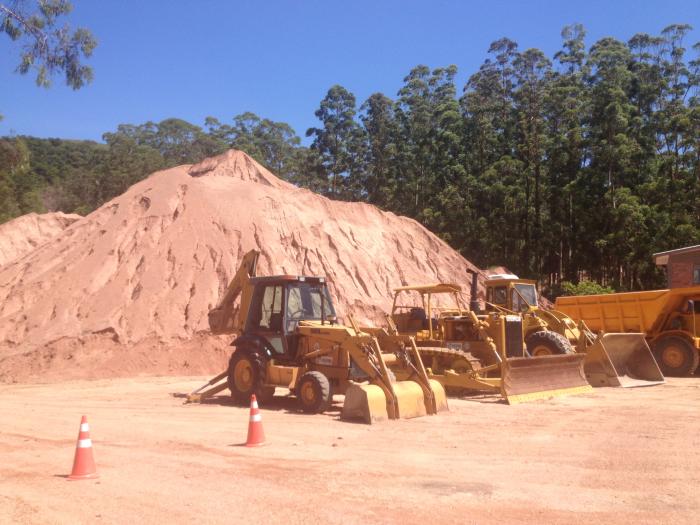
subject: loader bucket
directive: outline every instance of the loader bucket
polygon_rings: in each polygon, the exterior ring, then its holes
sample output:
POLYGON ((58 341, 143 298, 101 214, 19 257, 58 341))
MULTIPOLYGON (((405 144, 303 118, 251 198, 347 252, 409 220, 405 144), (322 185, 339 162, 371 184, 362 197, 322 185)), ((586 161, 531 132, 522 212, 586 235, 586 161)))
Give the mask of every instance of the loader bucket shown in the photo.
POLYGON ((388 419, 387 402, 386 396, 382 388, 376 385, 352 384, 346 389, 344 403, 341 415, 341 419, 354 420, 360 419, 365 423, 370 424, 388 419))
POLYGON ((584 355, 575 354, 545 356, 530 358, 512 358, 504 360, 502 367, 501 393, 509 404, 513 404, 540 399, 591 392, 592 388, 586 379, 583 368, 584 355))
POLYGON ((428 413, 426 409, 425 396, 420 384, 414 381, 397 381, 392 384, 398 409, 397 418, 407 419, 424 416, 428 413))
MULTIPOLYGON (((353 384, 348 387, 345 394, 345 399, 341 415, 341 419, 358 419, 368 424, 385 420, 400 418, 405 419, 423 416, 427 415, 424 393, 420 385, 414 381, 398 381, 391 384, 396 403, 394 404, 381 387, 376 385, 353 384)), ((442 389, 442 400, 438 402, 439 396, 436 392, 436 401, 438 405, 446 407, 446 398, 442 389)))
POLYGON ((629 387, 648 386, 665 383, 664 378, 647 344, 643 334, 621 333, 607 333, 599 336, 591 347, 586 350, 584 366, 586 376, 591 384, 596 387, 608 386, 613 387, 629 387))
POLYGON ((435 413, 449 410, 448 405, 447 398, 445 390, 443 386, 439 381, 433 379, 429 379, 429 384, 432 390, 435 401, 435 413))

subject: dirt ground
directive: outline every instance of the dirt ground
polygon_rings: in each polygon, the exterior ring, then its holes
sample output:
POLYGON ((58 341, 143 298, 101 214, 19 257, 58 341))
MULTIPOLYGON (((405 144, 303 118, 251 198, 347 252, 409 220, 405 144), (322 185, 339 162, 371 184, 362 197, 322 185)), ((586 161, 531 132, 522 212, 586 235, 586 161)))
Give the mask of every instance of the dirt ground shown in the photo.
POLYGON ((700 467, 700 378, 669 379, 667 385, 636 389, 598 389, 592 394, 511 406, 488 396, 450 400, 450 413, 411 420, 393 421, 371 426, 342 422, 338 420, 341 397, 336 397, 335 411, 319 416, 298 414, 293 399, 284 396, 262 412, 268 445, 257 449, 238 446, 247 437, 248 409, 231 406, 224 397, 206 405, 185 405, 170 393, 186 392, 201 384, 201 378, 146 378, 35 384, 0 385, 0 522, 7 523, 356 523, 698 523, 700 467), (88 481, 68 482, 81 414, 88 415, 100 479, 88 481))

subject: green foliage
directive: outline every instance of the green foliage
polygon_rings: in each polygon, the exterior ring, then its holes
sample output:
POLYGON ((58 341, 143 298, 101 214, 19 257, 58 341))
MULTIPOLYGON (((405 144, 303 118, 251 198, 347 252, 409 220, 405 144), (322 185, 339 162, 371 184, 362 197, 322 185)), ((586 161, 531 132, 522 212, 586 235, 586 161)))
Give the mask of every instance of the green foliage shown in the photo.
POLYGON ((584 27, 576 24, 562 29, 562 49, 549 58, 539 49, 520 50, 516 42, 504 37, 490 45, 487 58, 458 91, 456 66, 434 68, 419 64, 408 73, 395 98, 376 92, 359 106, 353 94, 342 86, 331 86, 315 113, 321 124, 306 131, 313 144, 305 148, 290 125, 243 112, 227 124, 209 116, 202 127, 178 119, 123 125, 103 136, 106 144, 24 138, 5 140, 0 161, 0 221, 36 209, 89 212, 157 169, 198 161, 232 147, 243 150, 286 180, 334 198, 364 201, 420 221, 479 266, 504 265, 523 277, 541 278, 543 288, 552 292, 587 293, 660 287, 664 279, 651 260, 652 253, 700 243, 700 43, 687 50, 688 25, 671 25, 656 36, 639 33, 626 42, 606 37, 587 48, 584 27))
POLYGON ((307 130, 306 135, 314 138, 311 148, 318 156, 328 179, 328 187, 323 193, 333 196, 340 196, 342 187, 344 197, 357 195, 358 191, 354 184, 357 180, 356 172, 362 168, 361 162, 362 156, 361 149, 364 143, 364 136, 363 129, 355 122, 356 110, 356 103, 354 95, 341 86, 335 84, 329 90, 315 114, 322 124, 323 128, 311 128, 307 130))
POLYGON ((614 293, 614 288, 603 286, 595 282, 587 280, 583 280, 576 284, 564 280, 561 284, 562 295, 570 296, 579 295, 594 295, 614 293))
POLYGON ((83 64, 81 59, 90 57, 97 43, 94 37, 87 29, 79 28, 72 30, 68 25, 58 26, 59 18, 72 12, 72 3, 67 0, 40 0, 36 1, 17 0, 12 2, 0 3, 0 32, 5 33, 11 40, 22 42, 22 48, 17 72, 24 74, 35 70, 37 85, 47 87, 51 84, 51 77, 58 72, 65 74, 65 83, 74 89, 79 89, 92 80, 93 76, 92 68, 83 64))

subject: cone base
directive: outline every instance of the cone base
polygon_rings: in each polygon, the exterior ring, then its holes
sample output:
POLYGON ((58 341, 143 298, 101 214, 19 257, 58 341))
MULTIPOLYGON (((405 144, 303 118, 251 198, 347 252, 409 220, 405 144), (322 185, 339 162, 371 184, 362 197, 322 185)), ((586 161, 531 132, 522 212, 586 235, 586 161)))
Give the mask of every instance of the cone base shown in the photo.
POLYGON ((94 479, 99 478, 99 474, 95 473, 91 473, 87 474, 77 475, 72 475, 68 476, 67 480, 77 480, 94 479))

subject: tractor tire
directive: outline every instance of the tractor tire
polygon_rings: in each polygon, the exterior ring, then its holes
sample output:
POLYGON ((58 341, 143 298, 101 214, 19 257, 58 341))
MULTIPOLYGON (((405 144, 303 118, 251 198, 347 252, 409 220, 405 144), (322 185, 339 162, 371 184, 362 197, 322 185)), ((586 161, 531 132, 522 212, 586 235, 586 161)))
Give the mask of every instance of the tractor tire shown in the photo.
POLYGON ((575 353, 570 343, 566 337, 556 332, 541 330, 533 333, 526 337, 525 341, 527 350, 531 357, 536 357, 549 355, 566 354, 575 353))
POLYGON ((229 362, 227 382, 232 397, 235 402, 244 406, 250 403, 251 396, 255 394, 258 403, 262 404, 270 401, 274 394, 274 387, 264 386, 265 368, 265 361, 258 353, 244 349, 237 349, 233 354, 229 362))
POLYGON ((328 379, 323 373, 316 371, 311 371, 304 374, 300 380, 296 392, 297 396, 302 410, 307 413, 322 413, 328 408, 331 402, 331 387, 328 379))
POLYGON ((700 359, 700 355, 690 342, 681 337, 675 336, 667 336, 659 339, 653 343, 652 348, 653 354, 662 373, 666 376, 673 376, 677 377, 690 376, 696 371, 700 359))

